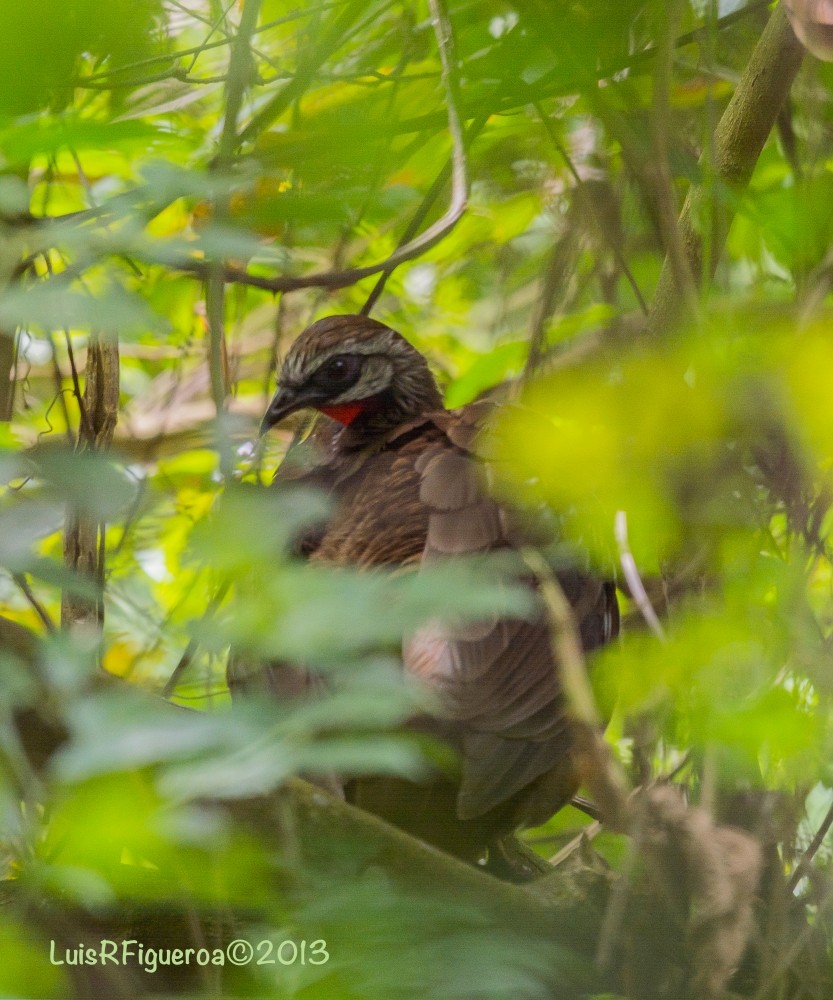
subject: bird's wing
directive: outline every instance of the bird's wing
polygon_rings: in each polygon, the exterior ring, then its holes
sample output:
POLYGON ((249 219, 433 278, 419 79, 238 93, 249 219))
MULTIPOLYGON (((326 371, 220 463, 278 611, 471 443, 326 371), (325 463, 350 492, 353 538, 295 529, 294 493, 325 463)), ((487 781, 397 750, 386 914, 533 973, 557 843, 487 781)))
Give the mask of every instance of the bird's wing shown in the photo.
POLYGON ((833 0, 785 0, 785 8, 797 38, 811 53, 820 59, 828 61, 833 60, 833 0))
MULTIPOLYGON (((426 629, 412 638, 405 647, 405 668, 426 680, 442 694, 449 720, 461 728, 462 778, 457 810, 462 819, 476 817, 503 803, 540 776, 567 762, 570 739, 570 727, 557 667, 543 614, 531 620, 497 617, 463 626, 426 629)), ((428 531, 422 562, 427 565, 449 558, 514 548, 518 541, 509 513, 490 496, 485 485, 484 465, 475 455, 477 430, 485 412, 478 405, 448 416, 445 439, 424 451, 416 466, 421 475, 420 496, 428 511, 428 531)), ((610 601, 616 598, 609 586, 576 571, 564 578, 565 592, 573 605, 588 649, 607 638, 604 616, 610 617, 610 601)))

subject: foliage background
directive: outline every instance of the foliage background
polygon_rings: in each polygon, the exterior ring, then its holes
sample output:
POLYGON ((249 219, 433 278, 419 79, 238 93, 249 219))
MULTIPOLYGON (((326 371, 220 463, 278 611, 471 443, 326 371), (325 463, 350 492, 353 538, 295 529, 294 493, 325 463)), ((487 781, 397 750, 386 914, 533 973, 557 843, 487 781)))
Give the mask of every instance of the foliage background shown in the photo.
MULTIPOLYGON (((312 864, 285 815, 276 841, 206 801, 270 793, 290 776, 315 770, 420 772, 430 751, 396 729, 424 696, 402 682, 392 654, 402 633, 442 611, 475 616, 508 600, 471 570, 413 581, 303 572, 285 553, 293 527, 315 515, 317 500, 260 493, 290 440, 291 428, 256 447, 256 426, 273 390, 275 360, 306 324, 328 313, 358 312, 386 273, 372 311, 429 355, 453 407, 512 379, 526 407, 496 427, 495 456, 507 494, 551 505, 566 540, 635 593, 622 561, 631 554, 659 620, 652 629, 627 597, 625 637, 595 662, 592 675, 613 748, 634 788, 671 773, 693 802, 756 833, 769 853, 750 955, 730 988, 749 997, 826 997, 831 991, 831 629, 830 492, 833 349, 829 332, 833 206, 833 67, 808 57, 746 188, 728 186, 716 168, 715 128, 771 13, 764 2, 453 0, 447 6, 372 0, 314 3, 133 0, 14 3, 0 10, 0 331, 12 392, 0 391, 2 616, 36 633, 3 632, 0 806, 3 832, 0 991, 5 996, 93 995, 100 989, 313 997, 532 997, 558 995, 682 996, 685 986, 629 980, 627 954, 600 975, 580 947, 487 920, 474 904, 402 887, 345 838, 337 866, 312 864), (327 938, 328 964, 201 972, 196 979, 137 980, 48 964, 48 942, 90 941, 114 926, 166 926, 173 940, 218 939, 230 924, 243 936, 327 938), (333 689, 321 705, 291 710, 257 702, 229 714, 223 667, 230 642, 248 654, 299 657, 330 673, 333 689), (119 343, 118 419, 109 452, 89 394, 89 359, 119 343), (688 288, 686 318, 672 328, 643 332, 666 255, 688 288), (707 266, 686 276, 677 217, 689 186, 706 194, 694 221, 707 266), (97 567, 86 575, 63 553, 69 515, 93 527, 97 567), (24 735, 33 716, 65 742, 48 761, 33 759, 24 735), (437 222, 442 238, 387 270, 391 253, 437 222), (161 711, 159 694, 192 711, 161 711)), ((549 858, 591 821, 569 808, 529 838, 549 858)), ((625 836, 592 830, 594 850, 628 884, 634 864, 625 836)))

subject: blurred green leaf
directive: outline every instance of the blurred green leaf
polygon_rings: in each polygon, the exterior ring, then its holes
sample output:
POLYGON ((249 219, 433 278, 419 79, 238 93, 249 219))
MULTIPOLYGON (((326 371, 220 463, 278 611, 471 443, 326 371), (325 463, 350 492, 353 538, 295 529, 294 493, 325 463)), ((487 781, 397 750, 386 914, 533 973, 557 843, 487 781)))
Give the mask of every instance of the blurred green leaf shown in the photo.
POLYGON ((28 457, 32 473, 44 482, 46 489, 42 492, 50 499, 66 502, 74 507, 102 520, 115 520, 136 496, 136 485, 114 461, 102 455, 94 453, 76 453, 60 448, 44 449, 29 453, 28 457))
POLYGON ((28 288, 16 288, 5 292, 0 303, 0 323, 5 330, 36 325, 48 330, 57 329, 86 329, 114 331, 127 336, 148 330, 163 331, 166 326, 165 321, 151 310, 141 299, 115 284, 94 294, 69 287, 59 277, 28 288))
POLYGON ((7 997, 30 997, 59 999, 66 996, 71 987, 67 979, 66 971, 48 962, 49 944, 45 937, 35 937, 29 924, 7 917, 0 924, 0 952, 4 959, 0 967, 0 994, 7 997))

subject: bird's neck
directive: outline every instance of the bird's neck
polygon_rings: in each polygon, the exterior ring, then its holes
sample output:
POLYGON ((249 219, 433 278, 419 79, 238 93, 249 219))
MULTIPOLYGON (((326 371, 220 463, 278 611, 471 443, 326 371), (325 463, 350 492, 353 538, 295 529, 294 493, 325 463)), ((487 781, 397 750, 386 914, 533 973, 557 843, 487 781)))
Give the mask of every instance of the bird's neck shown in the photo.
POLYGON ((366 400, 355 401, 355 402, 333 405, 323 405, 319 407, 321 412, 340 423, 345 427, 349 426, 362 414, 366 412, 367 406, 370 401, 366 400))
POLYGON ((412 423, 422 417, 429 418, 430 414, 443 410, 443 403, 436 386, 432 383, 431 390, 419 398, 398 398, 390 389, 372 399, 320 409, 329 416, 343 424, 344 428, 339 435, 339 447, 351 450, 376 444, 401 425, 412 423))

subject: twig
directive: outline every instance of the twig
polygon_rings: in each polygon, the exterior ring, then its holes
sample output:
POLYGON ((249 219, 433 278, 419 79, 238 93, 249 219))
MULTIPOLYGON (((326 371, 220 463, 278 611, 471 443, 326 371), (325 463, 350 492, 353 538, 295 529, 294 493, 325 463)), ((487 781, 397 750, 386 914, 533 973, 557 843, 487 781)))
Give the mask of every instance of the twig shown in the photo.
MULTIPOLYGON (((224 478, 228 480, 233 472, 234 455, 224 427, 227 390, 225 328, 225 290, 224 265, 221 260, 209 261, 206 292, 206 310, 210 340, 210 356, 209 365, 211 390, 216 412, 217 441, 221 470, 224 478)), ((240 143, 237 122, 250 75, 251 63, 250 41, 257 25, 261 0, 246 0, 237 33, 232 41, 225 95, 225 111, 215 168, 223 169, 229 166, 240 143)), ((228 195, 217 198, 215 213, 219 220, 228 213, 228 195)))
MULTIPOLYGON (((801 63, 804 50, 792 31, 783 6, 779 5, 773 12, 729 104, 719 122, 714 135, 714 166, 717 182, 739 193, 745 189, 801 63)), ((693 185, 689 191, 680 216, 678 226, 689 268, 698 283, 703 273, 703 248, 697 221, 714 210, 708 199, 708 187, 693 185)), ((682 306, 682 294, 672 262, 666 257, 650 310, 648 329, 656 335, 665 332, 679 316, 682 306)), ((730 212, 721 212, 715 220, 708 277, 712 277, 728 232, 730 212)))
POLYGON ((603 830, 603 824, 597 820, 591 823, 549 859, 549 864, 554 868, 558 867, 578 849, 586 843, 590 843, 603 830))
MULTIPOLYGON (((427 192, 405 231, 397 247, 398 250, 406 244, 415 236, 451 175, 452 169, 452 160, 448 160, 427 192)), ((369 315, 382 293, 389 277, 396 268, 396 264, 385 267, 361 310, 361 315, 369 315)), ((481 115, 471 122, 465 136, 465 147, 469 147, 488 119, 488 115, 481 115)))
POLYGON ((56 347, 51 332, 48 339, 51 352, 51 363, 53 379, 56 391, 56 399, 59 399, 62 407, 65 421, 65 435, 69 448, 75 448, 75 441, 69 411, 63 388, 63 378, 58 360, 56 347))
MULTIPOLYGON (((37 443, 41 442, 42 438, 54 432, 55 428, 50 419, 53 408, 58 405, 59 399, 65 412, 66 410, 66 400, 62 398, 65 394, 72 394, 73 390, 66 388, 60 388, 51 401, 44 415, 43 419, 46 424, 46 429, 37 433, 37 443)), ((23 484, 28 483, 31 477, 27 476, 23 481, 23 484)), ((14 486, 9 488, 16 489, 14 486)))
MULTIPOLYGON (((557 239, 551 251, 545 271, 532 321, 526 362, 521 378, 521 383, 526 383, 538 368, 544 354, 544 344, 547 322, 553 314, 557 293, 561 290, 573 268, 579 246, 579 236, 575 220, 571 211, 566 221, 567 228, 561 237, 557 239)), ((563 294, 561 304, 564 307, 563 294)))
MULTIPOLYGON (((352 218, 343 226, 332 256, 332 268, 341 267, 345 254, 354 235, 357 231, 376 195, 394 143, 394 137, 387 133, 384 153, 380 153, 374 164, 372 178, 368 181, 364 196, 352 218)), ((385 102, 385 117, 392 116, 402 77, 411 57, 410 53, 405 49, 391 75, 392 86, 385 102)), ((310 318, 314 316, 327 293, 319 289, 319 294, 313 298, 310 308, 310 318)), ((376 288, 361 311, 367 316, 376 288)), ((384 285, 384 274, 377 283, 377 288, 384 285)), ((398 247, 407 240, 403 239, 396 243, 398 247)))
POLYGON ((692 751, 687 751, 675 766, 668 772, 658 775, 656 779, 656 784, 665 783, 671 783, 675 778, 679 776, 682 771, 692 763, 692 751))
MULTIPOLYGON (((240 142, 245 143, 254 140, 303 94, 312 81, 319 68, 335 48, 341 47, 355 30, 357 17, 367 6, 358 0, 351 0, 342 6, 341 11, 317 43, 307 53, 291 79, 257 111, 240 133, 240 142)), ((375 10, 369 20, 375 20, 380 13, 375 10)))
POLYGON ((828 250, 823 260, 810 274, 805 287, 799 297, 799 326, 804 329, 814 320, 824 300, 833 286, 833 251, 828 250))
MULTIPOLYGON (((167 681, 162 691, 162 696, 167 699, 172 695, 182 677, 190 666, 199 647, 199 642, 192 638, 187 645, 173 671, 167 681)), ((203 615, 203 621, 209 620, 226 597, 230 588, 230 583, 224 582, 218 589, 210 601, 203 615)))
POLYGON ((31 606, 39 619, 48 633, 55 633, 57 628, 52 618, 46 609, 38 599, 32 590, 26 578, 24 573, 13 573, 12 578, 31 606))
POLYGON ((68 358, 73 386, 73 392, 79 409, 80 421, 84 434, 91 438, 93 432, 89 422, 83 394, 81 390, 78 369, 75 360, 70 331, 64 327, 63 331, 67 348, 68 358))
POLYGON ((138 521, 141 507, 147 493, 148 477, 144 476, 138 477, 128 470, 128 475, 136 482, 137 486, 135 494, 123 523, 120 537, 111 554, 114 559, 121 553, 133 529, 138 521))
POLYGON ((822 844, 833 823, 833 804, 831 806, 787 883, 787 893, 792 894, 800 881, 806 873, 812 861, 822 844))
POLYGON ((651 187, 656 210, 657 227, 666 255, 666 265, 670 267, 679 296, 690 314, 697 315, 699 307, 696 275, 693 264, 686 253, 678 212, 678 206, 669 159, 669 142, 668 129, 671 105, 670 100, 674 47, 674 31, 682 12, 680 0, 669 0, 659 8, 662 13, 662 28, 654 69, 652 108, 650 118, 650 131, 653 150, 649 162, 645 164, 645 173, 651 187))
POLYGON ((825 893, 816 905, 814 924, 805 924, 791 945, 786 951, 781 946, 781 956, 769 975, 763 980, 753 1000, 764 1000, 768 995, 779 997, 783 995, 780 989, 781 981, 799 956, 814 934, 819 933, 819 928, 823 926, 822 920, 833 905, 833 881, 828 879, 828 885, 825 893))
MULTIPOLYGON (((582 185, 583 181, 568 151, 561 142, 552 125, 550 118, 544 111, 540 103, 536 101, 534 105, 541 121, 553 145, 564 161, 567 168, 577 185, 582 185)), ((609 246, 619 267, 626 278, 632 290, 642 312, 647 316, 648 312, 648 306, 619 245, 616 240, 609 240, 609 246)), ((591 200, 588 205, 601 232, 608 232, 602 224, 599 211, 595 203, 591 200)))
POLYGON ((241 141, 237 129, 237 123, 245 91, 249 82, 251 63, 250 41, 255 31, 260 10, 261 0, 245 0, 238 30, 232 41, 226 87, 224 121, 219 143, 218 162, 223 166, 227 165, 241 141))
POLYGON ((602 719, 587 679, 583 652, 570 606, 557 579, 543 557, 536 550, 526 549, 522 553, 523 560, 535 576, 553 627, 554 650, 566 693, 570 701, 574 716, 580 721, 596 728, 602 725, 602 719))
MULTIPOLYGON (((151 56, 135 62, 81 77, 76 77, 72 82, 72 87, 84 87, 94 82, 152 65, 171 62, 210 50, 232 44, 233 37, 228 36, 213 42, 204 42, 198 45, 171 53, 151 56)), ((312 16, 326 10, 342 6, 339 2, 324 4, 317 4, 313 7, 303 10, 295 10, 290 14, 261 25, 254 31, 253 36, 276 27, 312 16)))
POLYGON ((532 549, 523 549, 520 555, 537 580, 540 594, 549 618, 552 634, 553 657, 559 668, 559 678, 572 712, 577 754, 584 759, 584 773, 593 796, 602 811, 606 825, 616 831, 626 831, 629 824, 628 785, 622 770, 602 736, 602 719, 588 680, 581 643, 572 610, 556 577, 540 553, 532 549))
POLYGON ((453 32, 443 0, 429 0, 433 26, 437 40, 442 67, 442 77, 446 99, 449 131, 452 141, 451 180, 451 194, 449 206, 443 216, 419 236, 400 247, 380 266, 375 264, 372 269, 360 268, 354 270, 368 276, 380 270, 389 272, 401 263, 419 256, 435 245, 452 230, 466 209, 468 196, 468 169, 466 149, 466 141, 459 109, 459 89, 456 72, 456 61, 453 32))
MULTIPOLYGON (((207 26, 209 31, 198 51, 194 53, 185 74, 193 72, 200 57, 205 51, 212 38, 220 28, 235 4, 235 0, 231 0, 221 11, 213 21, 197 12, 193 11, 173 0, 173 4, 185 13, 207 26)), ((223 37, 233 42, 232 38, 226 30, 222 30, 223 37)))
MULTIPOLYGON (((313 287, 334 288, 346 287, 380 272, 392 270, 402 263, 420 256, 438 243, 454 228, 466 209, 468 200, 468 168, 465 137, 459 110, 459 97, 451 26, 441 0, 431 0, 432 19, 440 51, 447 108, 447 122, 452 141, 451 194, 448 207, 442 216, 419 236, 401 246, 385 260, 370 265, 338 271, 321 272, 301 277, 278 276, 270 278, 251 274, 227 267, 222 270, 222 281, 251 286, 274 292, 284 292, 313 287)), ((210 269, 201 261, 184 261, 176 266, 180 270, 204 276, 210 269)), ((250 123, 237 137, 238 143, 245 141, 254 123, 250 123)))
POLYGON ((614 884, 608 900, 596 946, 595 959, 596 968, 603 971, 609 969, 612 963, 615 942, 626 917, 626 911, 639 853, 639 845, 642 839, 642 813, 637 821, 639 826, 628 841, 624 858, 619 873, 620 877, 614 884))
POLYGON ((660 640, 665 641, 666 635, 662 625, 652 605, 641 579, 636 562, 630 550, 628 540, 627 515, 625 511, 620 510, 615 514, 614 529, 615 537, 619 551, 621 566, 630 592, 647 624, 660 640))

